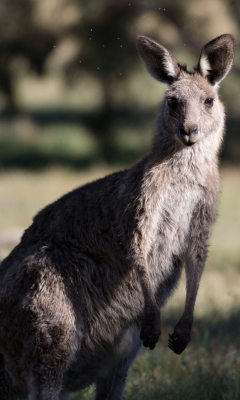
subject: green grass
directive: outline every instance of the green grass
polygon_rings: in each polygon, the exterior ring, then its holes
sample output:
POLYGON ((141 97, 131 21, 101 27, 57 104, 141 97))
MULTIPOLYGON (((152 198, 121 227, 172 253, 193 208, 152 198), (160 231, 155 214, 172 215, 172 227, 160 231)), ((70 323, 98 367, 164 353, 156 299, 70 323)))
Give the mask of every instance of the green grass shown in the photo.
MULTIPOLYGON (((168 333, 172 333, 174 326, 180 317, 183 310, 185 297, 185 282, 184 275, 176 292, 162 312, 163 332, 159 343, 154 351, 143 350, 136 360, 129 373, 124 400, 188 399, 197 400, 235 400, 240 399, 240 255, 239 247, 240 241, 240 168, 229 168, 222 169, 222 191, 218 219, 213 231, 207 264, 201 283, 195 309, 195 316, 191 343, 181 356, 174 355, 167 347, 168 333)), ((111 172, 108 167, 102 166, 78 172, 57 167, 37 172, 9 171, 2 171, 0 175, 0 237, 4 232, 13 230, 17 227, 24 228, 30 224, 32 217, 39 209, 75 187, 111 172)), ((82 393, 72 394, 71 400, 89 400, 94 398, 94 387, 82 393)), ((10 247, 0 247, 0 258, 4 256, 10 251, 10 247)))
MULTIPOLYGON (((53 165, 69 166, 76 169, 88 167, 105 163, 106 157, 101 146, 99 138, 89 129, 79 124, 60 121, 50 124, 49 120, 45 126, 44 120, 48 120, 49 115, 44 113, 39 117, 43 125, 39 125, 26 115, 7 121, 0 121, 0 170, 5 168, 12 169, 23 168, 27 170, 40 170, 53 165)), ((111 162, 116 164, 121 163, 129 164, 144 154, 149 148, 149 128, 144 122, 142 127, 137 126, 130 129, 120 121, 113 131, 112 140, 113 150, 108 155, 112 160, 111 162)), ((61 113, 55 112, 54 118, 61 118, 61 113)))
POLYGON ((70 165, 78 167, 89 165, 90 161, 99 157, 99 151, 96 140, 92 136, 91 132, 85 128, 78 125, 71 124, 65 125, 62 123, 40 127, 27 118, 18 118, 14 123, 0 123, 0 167, 15 168, 19 167, 35 169, 40 169, 53 164, 66 165, 70 165))

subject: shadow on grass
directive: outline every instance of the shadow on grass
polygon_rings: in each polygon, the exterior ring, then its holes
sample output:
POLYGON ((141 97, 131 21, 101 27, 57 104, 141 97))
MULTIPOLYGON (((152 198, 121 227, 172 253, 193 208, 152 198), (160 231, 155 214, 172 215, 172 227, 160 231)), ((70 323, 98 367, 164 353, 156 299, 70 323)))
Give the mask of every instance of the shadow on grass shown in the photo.
MULTIPOLYGON (((234 343, 240 350, 240 310, 237 310, 228 315, 223 317, 220 312, 215 310, 210 313, 206 310, 207 317, 203 318, 195 318, 193 323, 192 334, 192 338, 190 346, 200 345, 205 347, 206 349, 212 346, 213 341, 217 341, 220 346, 230 346, 234 343)), ((164 327, 164 331, 170 331, 167 333, 172 333, 174 327, 181 315, 182 310, 174 310, 172 314, 164 317, 163 322, 164 327)))
POLYGON ((15 169, 19 168, 29 170, 41 170, 56 165, 71 168, 76 170, 106 163, 113 166, 116 165, 129 165, 135 162, 143 156, 144 152, 143 150, 139 149, 135 151, 132 149, 124 149, 116 148, 107 162, 105 158, 100 151, 84 155, 69 154, 64 152, 64 150, 60 151, 57 150, 52 152, 47 151, 45 152, 35 147, 33 148, 28 148, 18 147, 9 149, 9 144, 2 142, 0 152, 0 168, 15 169))

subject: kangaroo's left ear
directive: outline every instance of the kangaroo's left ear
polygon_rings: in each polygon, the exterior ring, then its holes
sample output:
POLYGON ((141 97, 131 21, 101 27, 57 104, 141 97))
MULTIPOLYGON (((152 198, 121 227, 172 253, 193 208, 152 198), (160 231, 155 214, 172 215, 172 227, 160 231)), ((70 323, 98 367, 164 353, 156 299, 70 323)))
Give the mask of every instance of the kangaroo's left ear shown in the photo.
POLYGON ((170 84, 177 80, 180 74, 181 70, 185 70, 186 68, 178 62, 172 54, 160 44, 147 37, 143 36, 139 36, 137 44, 140 55, 144 62, 149 73, 157 80, 161 82, 166 84, 170 84))
POLYGON ((212 85, 218 84, 222 80, 223 80, 230 70, 232 65, 236 46, 236 42, 233 36, 229 34, 224 34, 214 39, 208 43, 204 46, 201 52, 200 58, 196 69, 203 77, 207 78, 212 85))

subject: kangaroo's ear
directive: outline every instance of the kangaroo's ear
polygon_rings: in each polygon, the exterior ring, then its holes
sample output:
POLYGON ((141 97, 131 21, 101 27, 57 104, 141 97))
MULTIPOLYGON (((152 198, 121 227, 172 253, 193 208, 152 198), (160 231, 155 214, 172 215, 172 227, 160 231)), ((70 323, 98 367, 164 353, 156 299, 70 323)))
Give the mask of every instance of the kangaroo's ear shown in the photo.
POLYGON ((140 55, 144 62, 149 73, 157 80, 163 83, 171 84, 175 80, 179 77, 181 69, 185 69, 185 67, 178 62, 172 55, 169 51, 159 44, 151 39, 147 37, 143 36, 139 36, 137 42, 138 48, 140 55))
POLYGON ((207 78, 212 85, 218 84, 227 75, 231 68, 233 61, 235 50, 236 44, 235 40, 233 36, 229 34, 224 34, 214 39, 208 43, 204 46, 201 52, 200 58, 196 69, 203 77, 207 78))

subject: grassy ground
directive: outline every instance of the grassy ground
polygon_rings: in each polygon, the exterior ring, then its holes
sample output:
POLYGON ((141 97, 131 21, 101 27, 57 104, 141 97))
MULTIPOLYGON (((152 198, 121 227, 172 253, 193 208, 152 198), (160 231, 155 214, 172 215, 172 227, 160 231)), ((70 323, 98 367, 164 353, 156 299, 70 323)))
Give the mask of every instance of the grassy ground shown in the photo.
MULTIPOLYGON (((235 400, 240 399, 240 245, 240 169, 234 168, 223 168, 222 173, 222 192, 219 210, 219 217, 213 231, 208 262, 203 276, 195 310, 195 318, 191 343, 181 356, 174 355, 167 347, 167 338, 181 314, 184 304, 185 289, 184 276, 177 291, 162 312, 163 324, 163 331, 161 339, 156 349, 152 352, 144 350, 140 354, 129 373, 125 396, 125 400, 146 399, 152 400, 163 399, 167 400, 174 399, 213 400, 228 399, 235 400)), ((40 172, 29 173, 18 171, 0 172, 0 243, 2 237, 18 232, 29 225, 33 216, 38 210, 64 193, 85 182, 96 178, 110 172, 108 168, 103 168, 76 172, 64 169, 55 168, 40 172)), ((93 388, 81 394, 73 394, 71 400, 83 399, 88 400, 93 398, 93 388)), ((0 252, 0 258, 5 256, 10 250, 10 245, 1 245, 0 252)))

